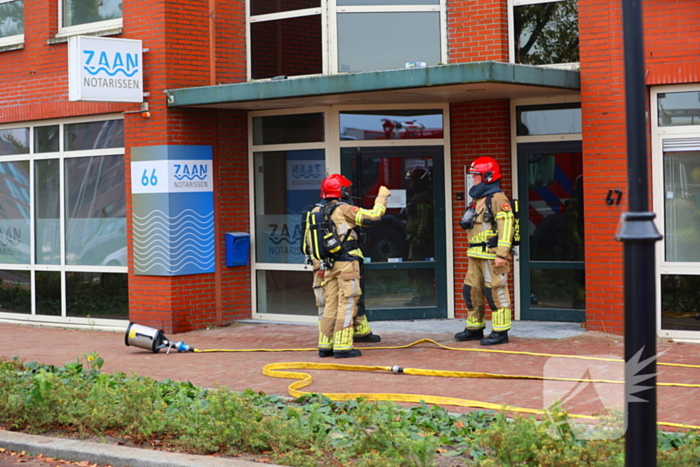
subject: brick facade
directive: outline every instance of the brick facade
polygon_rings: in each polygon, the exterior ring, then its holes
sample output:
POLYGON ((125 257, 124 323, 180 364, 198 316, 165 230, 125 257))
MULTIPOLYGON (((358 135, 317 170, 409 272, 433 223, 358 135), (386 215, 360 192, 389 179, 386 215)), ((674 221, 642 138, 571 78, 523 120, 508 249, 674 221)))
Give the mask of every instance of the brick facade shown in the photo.
MULTIPOLYGON (((144 90, 149 93, 150 119, 138 113, 124 114, 127 188, 130 194, 130 148, 154 145, 212 145, 214 156, 217 273, 190 276, 164 277, 129 275, 130 319, 145 325, 159 327, 169 333, 224 324, 251 316, 251 268, 224 266, 224 232, 250 231, 250 189, 247 116, 245 111, 167 108, 164 91, 168 89, 244 82, 247 78, 245 2, 195 1, 125 0, 123 6, 123 34, 115 37, 142 39, 144 47, 144 90)), ((604 203, 609 189, 627 190, 624 82, 621 4, 606 0, 578 0, 585 193, 586 328, 622 335, 624 309, 622 265, 622 245, 614 240, 620 214, 627 210, 626 195, 618 207, 604 203)), ((3 85, 0 89, 0 124, 113 113, 139 109, 137 104, 68 102, 67 43, 55 39, 58 28, 58 9, 56 0, 25 2, 25 41, 23 49, 0 51, 0 63, 3 67, 3 85)), ((466 237, 457 223, 465 207, 454 195, 464 191, 464 167, 478 156, 491 155, 502 165, 504 191, 512 197, 511 135, 508 99, 450 105, 450 139, 452 185, 445 194, 452 197, 454 239, 447 239, 454 255, 455 316, 466 316, 460 288, 467 268, 466 237)), ((700 83, 700 0, 652 0, 644 2, 646 85, 700 83)), ((459 0, 447 3, 448 52, 450 64, 489 60, 508 62, 508 6, 506 1, 459 0)), ((127 228, 131 232, 131 197, 127 195, 127 228)), ((274 63, 264 73, 273 73, 274 63)))

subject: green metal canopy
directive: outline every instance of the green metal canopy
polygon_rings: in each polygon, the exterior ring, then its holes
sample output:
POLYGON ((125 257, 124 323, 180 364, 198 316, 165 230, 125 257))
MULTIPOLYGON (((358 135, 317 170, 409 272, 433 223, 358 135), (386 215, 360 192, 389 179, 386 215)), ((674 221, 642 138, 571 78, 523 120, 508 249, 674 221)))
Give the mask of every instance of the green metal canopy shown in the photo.
POLYGON ((580 79, 578 70, 552 68, 488 61, 461 64, 441 65, 430 67, 290 78, 284 77, 241 83, 166 90, 169 107, 195 107, 255 110, 303 107, 322 105, 343 105, 448 103, 495 99, 515 99, 531 97, 557 97, 578 95, 580 88, 580 79))

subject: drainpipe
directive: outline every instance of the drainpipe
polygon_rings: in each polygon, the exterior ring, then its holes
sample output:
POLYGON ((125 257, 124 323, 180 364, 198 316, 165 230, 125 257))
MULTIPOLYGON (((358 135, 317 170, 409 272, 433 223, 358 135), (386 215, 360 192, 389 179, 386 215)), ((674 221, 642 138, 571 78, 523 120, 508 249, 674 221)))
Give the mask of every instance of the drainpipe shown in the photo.
POLYGON ((656 354, 656 332, 655 243, 662 238, 653 221, 655 214, 649 211, 647 154, 646 139, 646 93, 644 76, 643 29, 641 0, 622 0, 625 78, 629 205, 630 212, 622 213, 616 239, 624 243, 625 349, 625 403, 626 407, 625 462, 626 467, 655 467, 657 446, 656 354))
POLYGON ((216 18, 216 0, 209 0, 209 47, 210 85, 216 85, 216 26, 215 22, 216 18))

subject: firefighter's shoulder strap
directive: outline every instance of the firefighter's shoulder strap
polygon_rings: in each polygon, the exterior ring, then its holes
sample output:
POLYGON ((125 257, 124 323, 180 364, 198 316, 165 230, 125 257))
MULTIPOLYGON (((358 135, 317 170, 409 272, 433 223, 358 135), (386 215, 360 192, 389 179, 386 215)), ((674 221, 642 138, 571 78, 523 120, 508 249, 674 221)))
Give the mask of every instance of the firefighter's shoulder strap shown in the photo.
POLYGON ((302 252, 311 258, 321 261, 328 266, 332 265, 333 259, 340 254, 345 242, 341 241, 337 233, 337 227, 331 218, 332 212, 341 204, 340 202, 334 203, 322 202, 315 205, 313 209, 304 213, 303 214, 302 222, 304 226, 304 232, 302 242, 302 252))
MULTIPOLYGON (((519 246, 521 238, 520 231, 520 219, 519 200, 513 198, 510 202, 514 220, 513 230, 512 247, 519 246)), ((497 233, 497 222, 493 213, 492 202, 492 198, 497 193, 492 193, 487 196, 486 203, 492 225, 492 229, 497 233)))

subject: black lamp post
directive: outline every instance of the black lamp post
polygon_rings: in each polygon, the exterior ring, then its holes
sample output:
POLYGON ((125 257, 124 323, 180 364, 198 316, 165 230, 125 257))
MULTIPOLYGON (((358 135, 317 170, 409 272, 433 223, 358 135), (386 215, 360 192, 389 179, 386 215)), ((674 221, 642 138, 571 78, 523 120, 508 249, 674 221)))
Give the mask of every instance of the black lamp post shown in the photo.
POLYGON ((629 212, 622 214, 616 239, 624 243, 625 331, 625 391, 626 417, 625 462, 627 467, 656 467, 657 426, 656 404, 656 368, 655 269, 654 244, 662 238, 653 222, 655 214, 649 211, 646 130, 646 105, 641 0, 622 0, 626 103, 629 195, 629 212))

